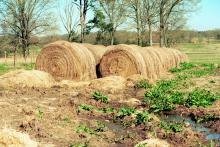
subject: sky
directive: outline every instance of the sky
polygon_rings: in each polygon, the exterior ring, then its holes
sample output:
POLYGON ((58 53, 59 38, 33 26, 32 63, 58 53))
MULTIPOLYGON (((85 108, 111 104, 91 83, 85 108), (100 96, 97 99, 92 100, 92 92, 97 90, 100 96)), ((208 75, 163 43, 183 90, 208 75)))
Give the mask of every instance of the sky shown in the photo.
POLYGON ((200 31, 216 29, 220 29, 220 0, 202 0, 199 7, 197 11, 192 13, 189 17, 187 25, 187 28, 200 31))
MULTIPOLYGON (((217 29, 220 29, 220 0, 201 0, 201 2, 199 5, 197 10, 187 15, 188 19, 186 26, 187 29, 201 31, 217 29)), ((64 7, 65 3, 65 0, 58 0, 59 2, 59 6, 64 7)), ((92 18, 93 16, 90 11, 88 15, 89 18, 87 18, 88 20, 92 18)), ((62 33, 60 32, 64 33, 65 32, 64 28, 60 27, 59 32, 62 33)), ((75 12, 78 13, 77 8, 76 8, 75 12)), ((72 0, 68 0, 66 1, 70 1, 72 0)), ((59 15, 58 13, 57 16, 59 15)), ((61 23, 60 25, 62 26, 61 23)))

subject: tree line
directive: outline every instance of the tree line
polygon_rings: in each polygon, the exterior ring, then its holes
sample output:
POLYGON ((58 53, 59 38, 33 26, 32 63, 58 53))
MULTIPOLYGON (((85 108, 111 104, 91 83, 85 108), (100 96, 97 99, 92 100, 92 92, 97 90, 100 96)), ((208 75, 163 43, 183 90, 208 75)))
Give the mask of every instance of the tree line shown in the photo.
POLYGON ((127 30, 135 31, 137 44, 143 46, 153 46, 153 36, 155 32, 159 35, 159 42, 161 47, 169 46, 173 35, 170 35, 175 31, 183 29, 187 20, 187 14, 192 12, 198 7, 196 7, 200 0, 64 0, 59 0, 63 4, 59 6, 54 6, 57 0, 0 0, 0 18, 1 22, 0 25, 2 35, 8 35, 13 36, 11 43, 16 44, 17 47, 22 49, 22 52, 25 59, 29 52, 29 47, 31 43, 31 38, 37 35, 41 35, 47 32, 52 32, 57 29, 56 21, 61 20, 62 27, 65 29, 68 41, 74 41, 85 42, 85 39, 88 34, 96 32, 96 39, 95 43, 100 44, 112 45, 117 43, 115 35, 117 31, 124 29, 127 30), (59 13, 54 13, 55 10, 59 13))

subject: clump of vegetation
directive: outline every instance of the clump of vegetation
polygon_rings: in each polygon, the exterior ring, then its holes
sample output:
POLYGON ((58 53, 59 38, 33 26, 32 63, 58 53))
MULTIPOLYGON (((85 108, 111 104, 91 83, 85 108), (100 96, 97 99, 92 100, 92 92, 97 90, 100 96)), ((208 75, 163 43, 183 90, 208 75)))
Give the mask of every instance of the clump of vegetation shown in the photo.
POLYGON ((117 115, 117 117, 121 119, 125 117, 125 116, 129 116, 136 112, 135 108, 124 108, 124 107, 120 109, 117 115))
POLYGON ((72 144, 68 146, 70 147, 88 147, 88 144, 84 143, 86 144, 78 144, 76 145, 72 144))
POLYGON ((115 112, 115 109, 113 108, 98 108, 97 111, 103 113, 111 113, 115 112))
POLYGON ((176 67, 169 70, 171 73, 175 73, 185 71, 183 70, 188 70, 193 68, 197 66, 196 65, 192 63, 190 63, 184 62, 180 64, 180 67, 176 67))
POLYGON ((92 135, 99 135, 96 133, 101 132, 103 132, 107 130, 107 128, 105 124, 99 121, 96 121, 97 125, 97 128, 89 128, 87 125, 83 124, 79 125, 76 129, 76 133, 86 133, 92 135))
POLYGON ((82 104, 78 107, 83 110, 90 111, 94 109, 94 106, 82 104))
POLYGON ((214 80, 210 80, 209 83, 214 84, 217 82, 214 80))
POLYGON ((104 103, 108 103, 109 101, 109 97, 105 95, 98 91, 96 91, 92 94, 94 95, 92 96, 94 100, 103 102, 104 103))
MULTIPOLYGON (((175 99, 175 97, 172 96, 173 92, 173 86, 174 88, 177 83, 175 80, 168 80, 166 81, 161 81, 157 83, 157 85, 150 89, 150 91, 145 94, 145 97, 144 102, 148 104, 149 104, 151 110, 155 112, 165 111, 169 111, 174 109, 175 108, 173 104, 179 102, 180 100, 179 101, 180 94, 178 95, 179 97, 177 98, 178 100, 175 99)), ((176 93, 173 94, 177 95, 176 93)))
POLYGON ((208 91, 204 89, 195 88, 197 89, 193 90, 191 93, 190 92, 186 101, 186 106, 190 107, 193 106, 200 107, 198 106, 206 107, 212 105, 215 100, 217 100, 217 97, 209 91, 208 91))
POLYGON ((91 135, 95 135, 98 133, 96 131, 88 127, 86 126, 88 125, 82 124, 80 125, 76 128, 76 133, 86 133, 91 135))
POLYGON ((143 80, 142 80, 137 83, 136 83, 135 87, 138 88, 142 88, 147 89, 152 87, 150 83, 149 85, 149 82, 145 79, 143 80))
POLYGON ((0 75, 1 75, 9 71, 10 69, 7 65, 3 64, 0 64, 0 75))
POLYGON ((209 115, 197 116, 193 115, 192 118, 196 123, 203 123, 213 121, 215 121, 217 118, 213 115, 207 114, 209 115))
POLYGON ((149 113, 145 111, 146 112, 138 113, 137 112, 136 119, 136 125, 145 124, 149 119, 149 113))
POLYGON ((38 120, 41 121, 42 120, 44 116, 44 113, 39 107, 38 110, 36 114, 38 120))
POLYGON ((160 124, 160 127, 166 131, 171 131, 175 132, 175 133, 183 131, 182 130, 182 124, 176 123, 172 123, 164 121, 163 120, 160 124))
POLYGON ((189 72, 189 74, 191 74, 197 77, 203 77, 201 76, 211 75, 215 74, 215 71, 212 69, 202 69, 198 70, 194 70, 189 72))

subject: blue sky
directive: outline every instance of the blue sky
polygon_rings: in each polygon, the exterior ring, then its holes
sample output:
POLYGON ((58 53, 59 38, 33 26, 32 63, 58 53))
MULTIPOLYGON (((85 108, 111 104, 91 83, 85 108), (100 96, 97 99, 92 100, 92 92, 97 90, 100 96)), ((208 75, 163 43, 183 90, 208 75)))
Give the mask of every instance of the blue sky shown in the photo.
MULTIPOLYGON (((220 0, 201 0, 201 2, 198 7, 198 9, 190 14, 189 14, 187 23, 186 28, 188 29, 201 31, 208 30, 216 29, 220 29, 220 0)), ((65 1, 66 0, 59 0, 59 6, 64 7, 65 1)), ((92 15, 90 11, 88 15, 88 20, 92 18, 92 15)), ((60 27, 60 32, 65 32, 64 28, 60 27)), ((76 7, 75 14, 76 12, 76 16, 78 19, 77 15, 78 11, 76 7)), ((70 1, 72 0, 68 0, 66 1, 70 1)), ((56 15, 59 16, 59 14, 56 15)))
POLYGON ((216 29, 220 29, 220 0, 202 0, 198 10, 189 16, 187 27, 190 29, 199 30, 201 31, 206 30, 216 29))

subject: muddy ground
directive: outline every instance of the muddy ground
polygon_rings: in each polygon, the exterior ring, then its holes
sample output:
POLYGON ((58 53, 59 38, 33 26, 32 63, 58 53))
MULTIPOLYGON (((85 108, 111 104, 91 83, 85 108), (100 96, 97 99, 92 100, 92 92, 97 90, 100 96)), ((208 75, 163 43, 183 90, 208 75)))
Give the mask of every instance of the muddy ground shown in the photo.
MULTIPOLYGON (((181 105, 177 105, 175 109, 171 111, 165 111, 158 113, 151 112, 147 123, 138 125, 134 123, 135 115, 126 116, 122 118, 117 117, 118 110, 123 107, 133 107, 140 111, 148 110, 148 106, 142 103, 144 95, 147 90, 130 85, 127 85, 126 89, 113 91, 105 90, 101 91, 105 94, 108 95, 110 99, 109 103, 104 103, 92 99, 92 95, 96 90, 96 88, 86 87, 78 87, 60 86, 58 85, 51 88, 39 88, 29 87, 5 88, 0 89, 0 126, 11 128, 29 134, 33 140, 35 140, 41 144, 50 144, 58 147, 77 146, 92 146, 96 147, 101 146, 133 146, 144 140, 148 140, 152 138, 158 138, 165 141, 171 145, 169 146, 194 146, 216 144, 213 146, 218 146, 218 138, 211 141, 207 139, 207 135, 202 131, 195 130, 190 123, 183 122, 183 128, 181 132, 166 131, 160 127, 161 120, 168 115, 178 116, 192 120, 197 116, 204 116, 209 114, 214 116, 212 120, 202 124, 205 128, 210 129, 210 134, 220 134, 220 100, 215 101, 211 106, 205 108, 203 107, 188 107, 181 105), (82 105, 87 105, 92 106, 96 109, 90 109, 88 108, 82 109, 82 105), (115 111, 107 111, 108 108, 114 108, 115 111), (106 111, 103 110, 104 107, 106 111)), ((216 93, 220 88, 220 74, 216 72, 217 74, 198 77, 189 80, 189 82, 194 82, 193 87, 199 87, 211 89, 216 93), (209 81, 215 79, 215 83, 209 81)), ((168 75, 172 77, 170 73, 168 75)))

